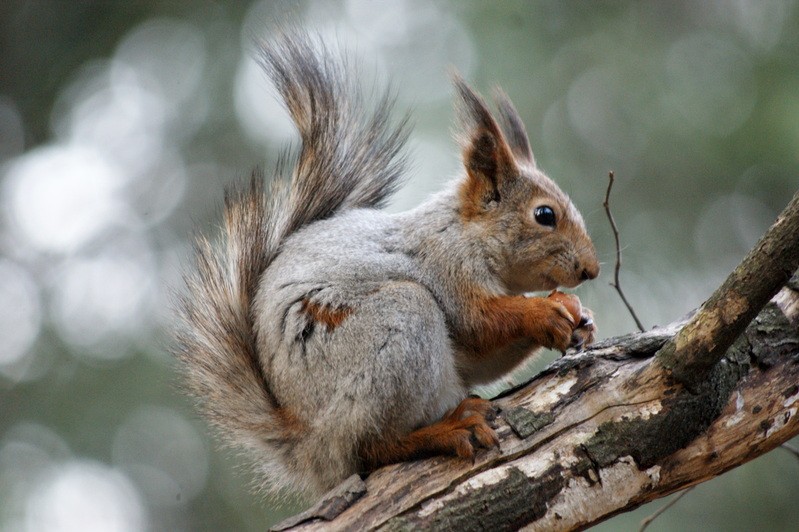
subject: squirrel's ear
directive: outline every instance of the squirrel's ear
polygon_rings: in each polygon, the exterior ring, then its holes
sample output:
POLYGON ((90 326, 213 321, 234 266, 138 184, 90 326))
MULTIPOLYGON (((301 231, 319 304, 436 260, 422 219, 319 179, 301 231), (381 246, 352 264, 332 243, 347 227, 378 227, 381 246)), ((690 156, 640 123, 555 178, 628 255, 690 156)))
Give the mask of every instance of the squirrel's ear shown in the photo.
POLYGON ((525 126, 517 110, 507 95, 500 88, 496 88, 494 92, 494 97, 498 107, 499 113, 499 120, 504 132, 507 137, 508 143, 515 157, 536 167, 534 156, 529 141, 525 126))
POLYGON ((457 75, 453 75, 453 82, 460 98, 458 108, 461 125, 460 138, 463 150, 464 165, 468 176, 469 195, 473 202, 500 201, 504 181, 513 178, 517 172, 511 151, 500 128, 481 97, 476 93, 457 75))

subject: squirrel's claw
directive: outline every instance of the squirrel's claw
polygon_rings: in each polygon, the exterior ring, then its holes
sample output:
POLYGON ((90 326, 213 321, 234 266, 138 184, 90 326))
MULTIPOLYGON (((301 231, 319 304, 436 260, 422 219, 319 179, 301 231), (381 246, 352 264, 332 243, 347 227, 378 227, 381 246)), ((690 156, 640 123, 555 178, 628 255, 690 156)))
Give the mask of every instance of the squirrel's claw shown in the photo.
POLYGON ((577 352, 590 345, 594 342, 597 330, 593 317, 593 313, 589 309, 583 308, 581 317, 576 327, 572 333, 569 348, 577 352))

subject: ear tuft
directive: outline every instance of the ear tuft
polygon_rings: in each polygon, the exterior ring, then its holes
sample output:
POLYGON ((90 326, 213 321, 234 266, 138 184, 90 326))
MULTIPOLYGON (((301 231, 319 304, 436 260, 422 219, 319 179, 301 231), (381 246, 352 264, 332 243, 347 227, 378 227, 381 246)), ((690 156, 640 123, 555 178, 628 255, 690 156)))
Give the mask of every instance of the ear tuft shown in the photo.
POLYGON ((455 74, 452 79, 459 97, 458 104, 458 113, 460 121, 460 140, 463 150, 464 165, 467 173, 467 181, 464 190, 468 189, 469 193, 464 195, 464 200, 473 203, 469 208, 469 212, 479 212, 488 201, 500 201, 502 188, 510 180, 514 179, 517 172, 511 151, 499 126, 482 98, 467 85, 461 77, 455 74))
POLYGON ((452 76, 454 85, 457 91, 459 97, 458 114, 461 122, 461 126, 464 130, 483 129, 489 130, 496 135, 501 135, 500 129, 490 112, 485 102, 480 95, 473 91, 456 72, 452 76))
POLYGON ((506 93, 499 88, 494 89, 494 98, 497 104, 499 112, 499 121, 506 136, 509 145, 514 156, 519 159, 529 163, 535 166, 535 161, 533 153, 531 149, 528 136, 523 122, 518 112, 506 93))

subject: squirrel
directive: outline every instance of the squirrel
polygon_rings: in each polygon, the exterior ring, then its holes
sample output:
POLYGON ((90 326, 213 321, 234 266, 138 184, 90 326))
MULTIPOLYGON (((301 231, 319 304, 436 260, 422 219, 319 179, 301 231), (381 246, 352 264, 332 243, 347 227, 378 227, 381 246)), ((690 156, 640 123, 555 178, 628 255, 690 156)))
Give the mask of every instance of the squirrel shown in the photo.
POLYGON ((177 355, 188 390, 225 442, 250 451, 260 486, 268 491, 287 490, 317 497, 354 473, 366 473, 388 464, 435 455, 471 457, 481 448, 497 447, 491 402, 468 394, 474 386, 494 381, 516 367, 542 347, 563 351, 593 342, 595 329, 590 311, 581 307, 578 297, 555 291, 548 297, 530 297, 529 292, 576 286, 599 275, 596 253, 581 216, 568 197, 536 164, 522 120, 507 96, 497 89, 495 116, 481 96, 454 74, 464 172, 444 190, 409 212, 389 214, 380 209, 406 176, 404 147, 409 131, 407 116, 394 125, 390 117, 395 99, 386 93, 373 106, 366 106, 344 55, 330 52, 320 39, 302 33, 282 35, 259 45, 258 57, 298 128, 301 142, 292 162, 286 154, 269 184, 257 170, 248 185, 226 193, 221 237, 197 237, 196 262, 185 275, 186 289, 178 302, 177 355), (288 167, 291 179, 279 179, 288 167))

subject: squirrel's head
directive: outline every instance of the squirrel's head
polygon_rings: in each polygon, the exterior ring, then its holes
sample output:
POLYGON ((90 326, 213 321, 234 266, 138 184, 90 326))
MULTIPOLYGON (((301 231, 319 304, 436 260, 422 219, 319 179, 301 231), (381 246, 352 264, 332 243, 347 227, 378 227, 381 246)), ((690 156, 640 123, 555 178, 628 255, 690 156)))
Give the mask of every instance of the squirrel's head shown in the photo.
POLYGON ((460 138, 466 175, 459 188, 460 214, 468 231, 488 250, 491 266, 510 292, 521 292, 553 289, 559 286, 574 287, 583 281, 596 278, 600 270, 593 244, 586 231, 582 217, 565 193, 537 167, 522 120, 510 101, 503 93, 497 91, 498 121, 491 113, 482 98, 468 87, 462 79, 456 77, 454 83, 460 98, 459 115, 462 123, 460 138))

